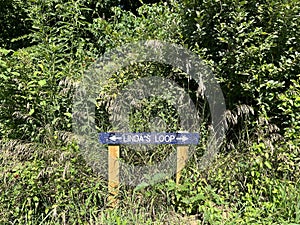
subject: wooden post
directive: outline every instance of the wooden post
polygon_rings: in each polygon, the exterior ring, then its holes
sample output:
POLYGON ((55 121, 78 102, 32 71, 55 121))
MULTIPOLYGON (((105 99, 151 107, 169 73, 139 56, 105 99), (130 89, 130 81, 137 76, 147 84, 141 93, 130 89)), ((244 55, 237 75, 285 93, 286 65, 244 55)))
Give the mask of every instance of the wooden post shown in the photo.
POLYGON ((108 148, 108 190, 109 194, 108 201, 111 207, 115 207, 117 204, 118 203, 116 197, 118 193, 119 183, 120 183, 119 178, 119 145, 109 145, 108 148))
POLYGON ((181 171, 185 166, 186 162, 188 158, 188 151, 189 147, 187 146, 177 146, 177 161, 176 178, 176 184, 179 184, 179 182, 181 175, 181 171))

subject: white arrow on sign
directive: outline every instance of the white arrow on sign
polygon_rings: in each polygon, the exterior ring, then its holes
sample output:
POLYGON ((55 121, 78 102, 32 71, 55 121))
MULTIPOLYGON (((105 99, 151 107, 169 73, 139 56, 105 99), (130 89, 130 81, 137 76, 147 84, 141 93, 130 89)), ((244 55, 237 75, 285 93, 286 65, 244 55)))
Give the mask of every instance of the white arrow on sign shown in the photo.
POLYGON ((122 137, 119 137, 113 136, 108 138, 113 141, 114 141, 122 139, 122 137))
POLYGON ((180 140, 184 142, 189 139, 189 138, 184 135, 185 136, 179 137, 177 137, 176 140, 180 140))

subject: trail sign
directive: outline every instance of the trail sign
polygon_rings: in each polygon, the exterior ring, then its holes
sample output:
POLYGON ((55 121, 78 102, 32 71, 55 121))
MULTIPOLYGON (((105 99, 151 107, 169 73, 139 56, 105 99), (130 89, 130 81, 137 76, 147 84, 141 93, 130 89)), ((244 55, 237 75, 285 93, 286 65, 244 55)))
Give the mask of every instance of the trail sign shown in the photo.
POLYGON ((188 159, 188 146, 186 145, 192 144, 197 145, 200 137, 199 133, 170 133, 148 132, 137 133, 129 132, 103 132, 99 134, 99 142, 103 144, 108 144, 108 189, 110 194, 109 201, 112 207, 115 207, 117 204, 116 196, 118 192, 119 178, 119 160, 118 162, 119 154, 119 144, 175 144, 180 146, 177 146, 176 175, 176 182, 178 185, 181 175, 180 171, 184 168, 185 164, 188 159))
POLYGON ((197 133, 167 133, 149 132, 135 133, 127 132, 121 133, 123 132, 104 132, 99 134, 99 139, 100 143, 105 144, 115 145, 122 144, 172 144, 183 145, 194 144, 194 145, 198 144, 199 140, 199 134, 197 133))

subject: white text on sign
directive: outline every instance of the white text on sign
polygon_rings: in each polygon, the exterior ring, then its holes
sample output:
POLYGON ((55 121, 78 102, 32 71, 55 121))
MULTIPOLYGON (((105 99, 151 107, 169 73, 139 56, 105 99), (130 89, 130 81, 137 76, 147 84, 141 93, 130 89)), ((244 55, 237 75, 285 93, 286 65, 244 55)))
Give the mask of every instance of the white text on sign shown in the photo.
POLYGON ((133 133, 129 132, 125 133, 112 132, 108 132, 106 133, 100 133, 99 135, 99 139, 100 143, 107 144, 197 144, 199 140, 199 134, 197 133, 153 133, 149 132, 137 133, 133 133))

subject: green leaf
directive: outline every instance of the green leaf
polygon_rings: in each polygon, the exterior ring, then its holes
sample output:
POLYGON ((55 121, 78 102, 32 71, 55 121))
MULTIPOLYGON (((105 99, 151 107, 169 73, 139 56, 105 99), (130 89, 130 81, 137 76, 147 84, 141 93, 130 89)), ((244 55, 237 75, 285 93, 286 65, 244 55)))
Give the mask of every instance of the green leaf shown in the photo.
POLYGON ((38 81, 39 86, 41 86, 41 87, 45 85, 47 82, 44 78, 43 80, 38 81))
POLYGON ((149 186, 149 184, 145 182, 143 182, 139 184, 135 187, 134 191, 138 191, 145 188, 145 187, 149 186))
POLYGON ((33 109, 31 109, 28 114, 29 116, 33 115, 33 114, 35 110, 33 109))
POLYGON ((0 48, 0 53, 3 53, 1 54, 6 55, 10 53, 11 51, 12 53, 12 50, 8 50, 6 49, 0 48))
POLYGON ((272 169, 272 167, 269 161, 265 161, 264 165, 265 164, 269 169, 272 169))
POLYGON ((4 78, 2 79, 7 80, 9 78, 3 74, 0 74, 0 78, 4 78))
POLYGON ((72 114, 68 112, 63 114, 70 118, 72 117, 72 114))

